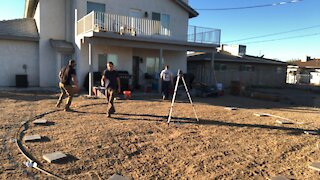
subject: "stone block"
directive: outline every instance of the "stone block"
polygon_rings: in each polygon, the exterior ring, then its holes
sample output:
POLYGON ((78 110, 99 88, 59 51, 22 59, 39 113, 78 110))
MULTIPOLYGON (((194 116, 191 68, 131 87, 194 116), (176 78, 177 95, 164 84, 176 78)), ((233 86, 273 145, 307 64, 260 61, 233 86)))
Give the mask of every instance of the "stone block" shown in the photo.
POLYGON ((40 141, 41 140, 41 136, 39 135, 32 135, 28 136, 25 136, 24 139, 25 142, 40 141))
POLYGON ((48 121, 45 119, 38 119, 32 122, 35 124, 37 124, 42 125, 47 123, 48 121))
POLYGON ((53 152, 55 153, 51 153, 43 155, 43 158, 50 163, 54 162, 55 161, 60 160, 67 157, 68 156, 61 152, 53 152))

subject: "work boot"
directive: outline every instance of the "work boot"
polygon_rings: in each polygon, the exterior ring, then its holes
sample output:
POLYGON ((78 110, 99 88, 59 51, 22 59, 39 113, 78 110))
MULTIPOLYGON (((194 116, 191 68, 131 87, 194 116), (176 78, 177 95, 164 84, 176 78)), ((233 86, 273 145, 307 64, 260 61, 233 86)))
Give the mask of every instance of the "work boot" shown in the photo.
POLYGON ((70 108, 65 108, 65 110, 63 111, 68 112, 72 112, 75 111, 70 108))
POLYGON ((60 108, 61 103, 57 103, 55 106, 56 108, 60 108))

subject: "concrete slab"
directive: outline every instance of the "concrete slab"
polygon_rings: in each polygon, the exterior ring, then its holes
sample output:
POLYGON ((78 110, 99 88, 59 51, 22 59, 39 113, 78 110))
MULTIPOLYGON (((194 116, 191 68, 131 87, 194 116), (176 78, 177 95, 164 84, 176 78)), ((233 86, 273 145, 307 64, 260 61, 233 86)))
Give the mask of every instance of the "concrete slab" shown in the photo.
POLYGON ((309 167, 310 168, 317 171, 320 171, 320 162, 314 162, 310 164, 309 167))
POLYGON ((129 178, 115 174, 113 175, 108 179, 111 180, 129 180, 129 178))
POLYGON ((276 176, 274 177, 273 177, 269 180, 289 180, 287 177, 283 176, 276 176))
POLYGON ((50 163, 54 162, 55 161, 60 160, 67 157, 68 156, 61 152, 53 152, 55 153, 51 153, 43 155, 43 158, 50 163))
POLYGON ((312 135, 317 135, 320 134, 316 131, 304 131, 305 134, 312 135))
POLYGON ((32 122, 35 124, 39 124, 42 125, 47 123, 48 121, 45 119, 38 119, 32 122))
POLYGON ((277 120, 276 123, 281 124, 293 124, 293 122, 285 120, 277 120))
POLYGON ((262 117, 269 117, 270 115, 271 114, 263 113, 254 113, 255 116, 262 117))
POLYGON ((24 139, 25 142, 40 141, 41 140, 41 136, 39 135, 32 135, 28 136, 25 136, 24 139))
POLYGON ((238 108, 234 107, 228 107, 224 108, 224 109, 232 111, 234 110, 238 110, 238 108))

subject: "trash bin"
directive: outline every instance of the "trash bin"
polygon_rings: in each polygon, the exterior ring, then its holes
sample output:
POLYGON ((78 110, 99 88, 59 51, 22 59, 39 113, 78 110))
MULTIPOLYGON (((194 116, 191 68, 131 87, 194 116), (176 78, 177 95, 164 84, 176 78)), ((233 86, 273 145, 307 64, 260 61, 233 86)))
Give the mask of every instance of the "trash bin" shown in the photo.
POLYGON ((130 81, 130 76, 128 71, 118 71, 119 79, 120 77, 121 88, 121 92, 125 91, 129 91, 130 90, 129 79, 130 81))
POLYGON ((27 75, 16 75, 16 87, 28 87, 28 79, 27 75))

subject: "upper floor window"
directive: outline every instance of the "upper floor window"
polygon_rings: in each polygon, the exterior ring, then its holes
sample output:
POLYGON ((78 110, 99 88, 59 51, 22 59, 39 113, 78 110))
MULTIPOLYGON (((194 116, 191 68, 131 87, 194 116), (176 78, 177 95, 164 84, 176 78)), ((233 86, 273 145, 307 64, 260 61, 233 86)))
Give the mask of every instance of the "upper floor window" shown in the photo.
POLYGON ((92 2, 87 2, 87 14, 93 11, 98 12, 103 12, 104 14, 105 10, 105 4, 92 2))
POLYGON ((170 34, 170 15, 162 13, 160 13, 152 12, 152 20, 160 21, 161 27, 160 32, 161 30, 161 34, 171 35, 170 34))
POLYGON ((240 65, 239 70, 240 71, 255 71, 255 66, 251 65, 240 65))
POLYGON ((215 63, 214 65, 214 69, 217 71, 226 71, 227 69, 227 65, 225 64, 215 63))

